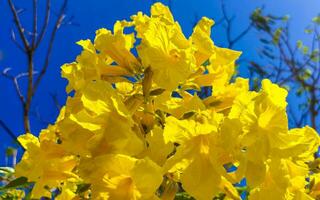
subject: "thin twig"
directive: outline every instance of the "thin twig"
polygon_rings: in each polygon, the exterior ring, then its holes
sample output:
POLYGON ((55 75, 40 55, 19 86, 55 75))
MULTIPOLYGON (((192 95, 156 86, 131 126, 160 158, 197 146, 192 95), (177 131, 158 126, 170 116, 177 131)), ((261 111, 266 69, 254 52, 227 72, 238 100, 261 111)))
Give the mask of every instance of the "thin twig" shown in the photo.
POLYGON ((57 21, 56 22, 49 41, 49 45, 45 59, 45 62, 41 70, 39 75, 36 80, 33 88, 33 92, 32 96, 35 93, 41 81, 47 70, 49 63, 52 50, 56 34, 57 31, 60 27, 65 17, 65 13, 64 15, 67 6, 68 0, 64 0, 62 7, 60 9, 57 21))
POLYGON ((9 5, 14 17, 14 21, 19 33, 21 39, 23 43, 25 49, 29 49, 29 44, 26 37, 25 38, 24 32, 24 28, 23 28, 21 23, 16 9, 13 3, 12 4, 12 0, 8 0, 9 5))
POLYGON ((11 138, 11 139, 17 143, 20 147, 22 147, 23 150, 25 150, 21 143, 19 142, 16 136, 6 124, 1 120, 0 121, 0 125, 7 133, 11 138))
POLYGON ((252 22, 242 31, 235 37, 233 39, 232 34, 232 32, 233 22, 235 18, 235 16, 229 17, 227 13, 226 8, 224 1, 225 0, 221 0, 221 8, 223 17, 222 18, 220 21, 220 23, 223 21, 227 22, 226 23, 225 27, 228 44, 228 48, 233 48, 236 43, 240 40, 247 35, 253 26, 253 22, 252 22))
POLYGON ((37 0, 33 0, 33 26, 32 45, 31 45, 33 49, 35 46, 35 45, 37 34, 37 22, 38 18, 37 13, 38 12, 37 9, 38 5, 37 7, 37 0))
POLYGON ((15 45, 23 52, 25 52, 24 46, 23 48, 18 42, 17 42, 14 31, 12 28, 11 33, 11 38, 15 45))
POLYGON ((46 7, 45 17, 43 26, 42 27, 39 35, 35 45, 34 48, 35 49, 37 49, 39 45, 43 39, 49 23, 50 15, 51 4, 51 0, 47 0, 46 7))
POLYGON ((22 93, 18 82, 18 78, 9 74, 8 73, 9 68, 8 70, 4 70, 2 73, 3 76, 11 80, 13 83, 15 87, 16 92, 19 98, 22 105, 24 106, 25 102, 25 99, 22 93))

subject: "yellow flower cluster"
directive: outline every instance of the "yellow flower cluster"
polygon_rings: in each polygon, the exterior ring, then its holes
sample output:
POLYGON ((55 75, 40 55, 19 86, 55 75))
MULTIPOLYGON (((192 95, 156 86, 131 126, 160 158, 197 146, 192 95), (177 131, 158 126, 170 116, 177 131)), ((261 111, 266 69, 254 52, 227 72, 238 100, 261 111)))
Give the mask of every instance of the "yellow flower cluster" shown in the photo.
POLYGON ((74 63, 62 65, 62 76, 70 81, 66 89, 70 95, 55 124, 42 131, 38 138, 29 133, 18 137, 26 151, 21 161, 16 167, 16 176, 23 176, 35 184, 32 191, 32 198, 51 197, 53 189, 59 189, 60 193, 56 199, 92 199, 131 200, 174 199, 175 194, 184 191, 198 200, 209 200, 218 195, 224 195, 226 199, 241 199, 235 184, 245 178, 250 200, 290 199, 301 200, 319 197, 320 176, 310 171, 310 164, 314 162, 314 155, 320 143, 319 135, 310 127, 288 130, 288 121, 286 113, 286 101, 287 91, 266 80, 262 80, 262 86, 259 92, 249 91, 248 80, 241 78, 232 79, 235 69, 235 62, 242 53, 215 46, 210 36, 213 21, 205 17, 198 22, 189 38, 185 37, 179 25, 174 19, 169 9, 160 3, 152 5, 150 17, 140 12, 132 16, 130 21, 117 21, 112 31, 105 29, 98 30, 94 41, 82 40, 77 43, 84 48, 74 63), (212 92, 202 99, 195 92, 205 88, 211 88, 212 92))

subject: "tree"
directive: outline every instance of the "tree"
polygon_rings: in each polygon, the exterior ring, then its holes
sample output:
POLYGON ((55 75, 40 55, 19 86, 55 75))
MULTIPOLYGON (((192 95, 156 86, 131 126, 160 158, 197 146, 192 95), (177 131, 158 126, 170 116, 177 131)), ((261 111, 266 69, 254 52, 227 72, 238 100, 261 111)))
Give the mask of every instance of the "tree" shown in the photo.
MULTIPOLYGON (((24 10, 18 8, 12 0, 8 0, 7 2, 13 17, 13 24, 15 28, 11 30, 11 40, 25 56, 27 67, 27 71, 22 71, 17 74, 11 74, 11 68, 5 68, 1 73, 1 75, 11 81, 14 86, 17 96, 23 111, 20 115, 23 119, 24 132, 32 132, 32 126, 30 123, 30 118, 33 99, 42 80, 48 69, 53 48, 55 41, 56 35, 63 24, 70 23, 66 17, 66 11, 68 0, 63 0, 63 1, 59 8, 58 13, 53 14, 52 9, 52 4, 51 0, 46 0, 46 4, 44 8, 39 9, 39 2, 36 0, 32 0, 32 30, 30 30, 21 23, 21 14, 24 10), (45 56, 42 60, 43 64, 39 66, 34 64, 36 59, 41 59, 40 57, 36 57, 36 51, 46 51, 45 56), (26 87, 19 82, 22 79, 27 79, 26 87), (22 91, 24 87, 27 91, 22 91), (43 20, 40 16, 44 16, 43 20), (38 24, 40 20, 42 24, 38 24)), ((17 179, 5 187, 9 188, 5 193, 1 193, 0 199, 22 198, 22 192, 16 192, 12 189, 17 184, 19 185, 23 179, 17 179)), ((9 167, 0 167, 0 179, 1 183, 7 184, 15 178, 13 174, 14 170, 9 167)), ((24 148, 18 140, 16 135, 6 123, 0 118, 0 126, 10 137, 14 141, 24 150, 24 148)), ((6 165, 8 165, 8 158, 12 158, 12 166, 16 166, 17 149, 8 146, 6 153, 6 165)))
POLYGON ((55 123, 42 130, 38 138, 30 133, 22 134, 18 139, 26 150, 22 158, 15 168, 16 179, 0 190, 9 191, 14 184, 15 192, 34 184, 29 198, 85 199, 176 199, 192 197, 199 200, 228 198, 238 200, 244 192, 251 199, 283 199, 287 197, 310 199, 318 197, 317 189, 320 185, 319 174, 311 165, 317 161, 313 156, 320 143, 320 137, 314 129, 308 126, 301 128, 289 129, 286 111, 286 101, 287 91, 267 79, 262 80, 260 91, 249 91, 249 80, 239 77, 234 78, 235 64, 241 53, 230 49, 215 46, 211 38, 211 27, 214 21, 206 17, 200 19, 189 38, 185 37, 181 28, 175 20, 168 7, 156 2, 151 8, 150 16, 139 13, 130 17, 131 21, 115 21, 113 32, 103 28, 96 31, 95 40, 81 40, 77 43, 84 48, 75 61, 62 66, 62 76, 68 80, 67 91, 69 95, 67 101, 55 123), (200 97, 196 94, 208 86, 212 88, 211 95, 200 97), (240 184, 245 179, 246 185, 240 184))
MULTIPOLYGON (((17 8, 15 4, 12 0, 8 0, 7 2, 13 17, 13 21, 15 28, 11 32, 11 37, 12 41, 21 51, 25 55, 27 66, 27 71, 18 73, 14 75, 10 73, 11 68, 4 69, 1 74, 9 80, 11 81, 14 86, 17 95, 23 109, 22 115, 25 132, 32 132, 30 121, 30 112, 32 105, 32 101, 42 80, 48 69, 56 35, 61 26, 66 23, 71 23, 66 21, 66 11, 68 0, 63 1, 56 16, 52 17, 52 4, 51 0, 47 0, 45 8, 43 9, 44 13, 44 19, 39 20, 39 10, 38 6, 39 4, 37 0, 32 0, 32 29, 30 32, 21 22, 20 15, 23 10, 17 8), (46 55, 43 59, 43 64, 40 66, 35 66, 34 62, 36 54, 34 54, 39 51, 46 51, 46 55), (27 83, 26 92, 22 90, 19 80, 26 77, 27 83), (40 47, 42 43, 46 43, 46 48, 40 47), (47 34, 49 37, 48 41, 44 40, 44 39, 47 34), (40 26, 39 21, 43 21, 40 26), (51 23, 52 19, 55 22, 51 23)), ((3 120, 0 119, 0 125, 7 134, 16 142, 16 136, 6 124, 3 120)))
POLYGON ((296 94, 297 99, 301 99, 300 107, 289 107, 290 118, 294 126, 302 127, 302 125, 309 124, 315 129, 320 129, 320 120, 319 116, 320 106, 320 35, 319 29, 320 25, 320 16, 314 18, 309 26, 305 29, 305 33, 309 36, 311 43, 304 44, 301 40, 293 41, 291 37, 290 21, 289 16, 279 17, 268 14, 264 14, 263 9, 258 9, 253 12, 251 18, 255 28, 260 34, 260 40, 262 45, 261 52, 264 61, 252 61, 250 69, 257 81, 263 78, 268 78, 282 86, 287 87, 290 91, 296 94))

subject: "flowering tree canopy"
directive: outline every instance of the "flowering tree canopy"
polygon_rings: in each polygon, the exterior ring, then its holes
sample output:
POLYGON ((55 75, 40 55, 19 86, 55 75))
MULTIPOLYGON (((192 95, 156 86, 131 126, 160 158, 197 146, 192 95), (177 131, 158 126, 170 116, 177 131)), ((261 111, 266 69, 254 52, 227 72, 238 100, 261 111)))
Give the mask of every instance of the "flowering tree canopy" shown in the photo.
POLYGON ((246 180, 246 191, 249 199, 314 199, 320 195, 320 174, 316 174, 314 153, 318 150, 320 140, 316 131, 309 127, 289 130, 286 109, 286 101, 287 91, 265 79, 259 92, 249 91, 248 79, 234 78, 235 64, 242 52, 216 47, 211 39, 211 28, 214 22, 204 16, 194 28, 192 35, 187 39, 168 8, 160 3, 155 3, 151 8, 150 17, 140 12, 132 16, 130 21, 117 21, 112 31, 105 29, 97 30, 94 41, 82 40, 77 43, 84 48, 76 61, 62 66, 62 77, 68 79, 69 83, 66 89, 69 94, 67 101, 55 123, 42 130, 38 138, 28 132, 17 139, 26 149, 22 159, 16 167, 15 177, 25 177, 34 184, 31 198, 51 197, 54 190, 58 192, 55 199, 110 199, 114 200, 139 199, 174 199, 177 194, 184 192, 196 199, 205 200, 221 197, 228 199, 240 199, 242 185, 237 184, 242 180, 246 180), (211 92, 204 97, 198 96, 197 92, 209 88, 211 92))

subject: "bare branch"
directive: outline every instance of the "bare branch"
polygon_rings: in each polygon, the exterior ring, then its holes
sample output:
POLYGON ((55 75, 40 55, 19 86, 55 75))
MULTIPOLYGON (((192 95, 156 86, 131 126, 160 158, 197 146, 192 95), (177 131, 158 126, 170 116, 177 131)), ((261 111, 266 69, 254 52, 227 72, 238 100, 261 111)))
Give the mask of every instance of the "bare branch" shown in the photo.
POLYGON ((17 136, 15 136, 15 135, 7 125, 1 120, 0 121, 0 125, 7 133, 11 138, 11 139, 17 143, 23 150, 25 150, 21 143, 18 141, 17 136))
POLYGON ((49 63, 52 50, 56 34, 57 31, 60 27, 65 17, 65 11, 67 6, 68 0, 64 0, 63 4, 60 9, 57 21, 56 22, 49 41, 49 45, 45 59, 45 62, 41 70, 39 75, 36 80, 33 89, 33 94, 32 94, 33 96, 38 87, 41 81, 47 70, 49 63))
POLYGON ((18 80, 16 77, 12 76, 9 73, 8 75, 8 70, 9 72, 10 68, 6 68, 8 69, 3 70, 2 75, 7 78, 11 80, 11 82, 12 80, 15 87, 16 92, 19 98, 22 105, 26 104, 25 103, 25 99, 22 93, 19 85, 18 80))
POLYGON ((19 33, 21 39, 23 43, 25 50, 28 50, 29 48, 29 44, 27 39, 24 34, 24 28, 23 28, 19 18, 18 13, 12 1, 13 0, 8 0, 9 5, 12 13, 14 17, 14 21, 19 33))
POLYGON ((247 27, 247 28, 242 31, 237 37, 235 37, 232 41, 233 44, 237 42, 241 39, 246 35, 247 35, 249 31, 250 31, 253 26, 253 25, 252 21, 247 27))
POLYGON ((17 42, 14 31, 12 28, 11 33, 11 38, 15 45, 23 52, 25 52, 24 46, 23 48, 18 42, 17 42))
POLYGON ((242 31, 235 37, 233 39, 232 34, 232 32, 233 22, 235 18, 235 16, 233 16, 229 17, 227 13, 226 8, 224 1, 225 0, 221 0, 221 8, 223 17, 222 18, 219 22, 220 23, 224 21, 226 22, 226 25, 224 26, 226 30, 226 34, 228 43, 228 48, 233 48, 234 45, 240 40, 247 35, 253 26, 253 22, 252 22, 242 31))
POLYGON ((46 11, 44 12, 46 12, 43 26, 42 27, 39 35, 35 45, 34 48, 34 49, 38 49, 37 48, 43 39, 49 23, 50 15, 51 4, 51 0, 47 0, 46 7, 46 11))
POLYGON ((57 94, 51 93, 50 94, 50 95, 58 111, 62 110, 61 109, 61 106, 58 100, 57 94))
POLYGON ((37 0, 33 0, 33 31, 32 35, 33 33, 32 38, 32 48, 36 47, 35 46, 36 39, 37 35, 37 22, 38 18, 37 13, 38 12, 37 9, 38 5, 37 7, 37 0))

